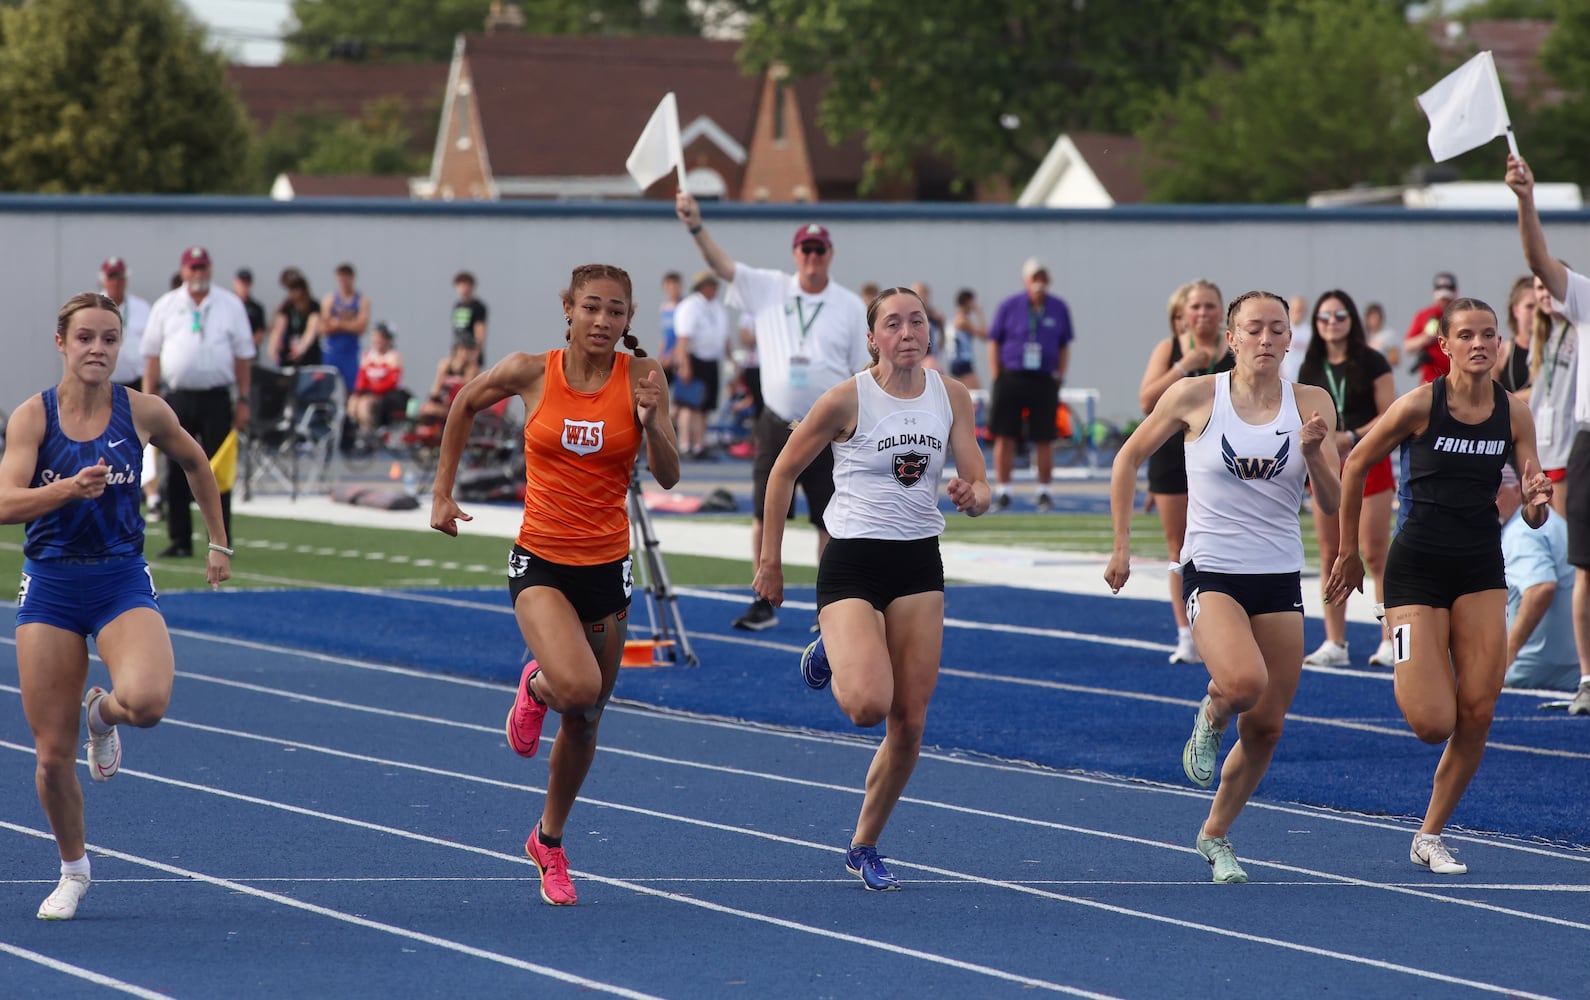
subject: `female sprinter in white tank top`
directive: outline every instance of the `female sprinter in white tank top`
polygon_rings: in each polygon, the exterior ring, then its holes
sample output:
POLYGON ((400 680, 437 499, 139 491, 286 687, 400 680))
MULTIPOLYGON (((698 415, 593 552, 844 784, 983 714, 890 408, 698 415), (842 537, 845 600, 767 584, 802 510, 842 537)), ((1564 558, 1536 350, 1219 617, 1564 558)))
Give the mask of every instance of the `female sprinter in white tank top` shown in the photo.
POLYGON ((958 510, 977 517, 991 502, 983 456, 976 442, 972 399, 966 387, 923 366, 930 334, 926 306, 911 289, 896 287, 881 292, 867 308, 869 368, 824 393, 794 430, 771 471, 767 487, 760 560, 753 585, 758 595, 780 606, 784 595, 781 555, 785 519, 796 480, 818 454, 831 446, 834 454, 834 494, 824 518, 832 539, 822 555, 816 591, 822 636, 802 654, 801 676, 817 690, 832 682, 835 699, 856 726, 871 727, 886 721, 885 735, 867 775, 863 805, 846 858, 847 869, 873 891, 900 887, 877 852, 879 837, 914 768, 919 753, 928 705, 937 680, 943 633, 944 575, 937 541, 945 523, 937 503, 946 456, 953 457, 958 475, 947 482, 948 495, 958 510))
POLYGON ((1256 291, 1241 295, 1227 308, 1226 337, 1237 359, 1232 372, 1182 379, 1169 388, 1117 455, 1112 469, 1111 494, 1114 550, 1104 578, 1117 593, 1130 574, 1130 524, 1139 465, 1164 442, 1179 433, 1185 442, 1188 489, 1187 532, 1182 552, 1184 596, 1195 642, 1211 677, 1183 753, 1184 773, 1199 788, 1213 784, 1219 749, 1229 720, 1238 715, 1239 741, 1227 756, 1217 793, 1194 845, 1212 867, 1214 882, 1239 883, 1247 880, 1227 838, 1228 830, 1267 770, 1302 672, 1303 620, 1300 575, 1304 558, 1299 518, 1305 474, 1311 483, 1315 507, 1334 516, 1340 497, 1337 453, 1329 435, 1334 430, 1335 408, 1325 389, 1284 381, 1279 368, 1291 341, 1287 302, 1276 294, 1256 291))

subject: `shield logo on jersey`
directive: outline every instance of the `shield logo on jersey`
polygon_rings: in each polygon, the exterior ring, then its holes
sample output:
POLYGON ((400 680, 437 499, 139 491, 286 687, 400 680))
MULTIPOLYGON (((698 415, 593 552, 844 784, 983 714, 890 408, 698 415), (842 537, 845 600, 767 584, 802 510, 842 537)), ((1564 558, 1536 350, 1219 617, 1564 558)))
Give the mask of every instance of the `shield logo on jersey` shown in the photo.
POLYGON ((582 456, 600 451, 603 445, 603 432, 606 421, 585 421, 565 418, 562 442, 565 449, 582 456))
POLYGON ((892 456, 892 475, 903 486, 910 487, 920 481, 927 470, 930 458, 927 454, 913 451, 904 453, 897 453, 892 456))

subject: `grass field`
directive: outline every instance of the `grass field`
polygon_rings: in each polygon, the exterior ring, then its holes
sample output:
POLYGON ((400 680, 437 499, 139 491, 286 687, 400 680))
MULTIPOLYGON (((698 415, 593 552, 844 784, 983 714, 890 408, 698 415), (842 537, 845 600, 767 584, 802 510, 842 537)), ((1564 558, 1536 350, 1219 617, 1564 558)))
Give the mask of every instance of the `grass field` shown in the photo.
MULTIPOLYGON (((248 587, 449 587, 497 585, 503 580, 507 541, 500 538, 473 536, 449 538, 434 532, 355 527, 240 515, 234 518, 239 550, 234 563, 234 585, 248 587)), ((949 517, 944 540, 1089 553, 1108 553, 1113 545, 1108 516, 1092 514, 1000 514, 976 519, 949 517)), ((677 586, 748 585, 750 574, 748 561, 664 552, 669 577, 677 586)), ((153 555, 168 544, 161 526, 153 524, 146 536, 146 551, 163 592, 205 587, 203 559, 156 559, 153 555)), ((21 572, 23 527, 0 526, 0 580, 18 581, 21 572)), ((1133 555, 1152 558, 1164 556, 1164 545, 1157 517, 1138 514, 1133 519, 1133 555)), ((815 581, 815 568, 786 565, 787 582, 806 585, 815 581)), ((1311 524, 1303 525, 1308 564, 1317 564, 1311 524)), ((723 517, 714 522, 750 525, 749 517, 723 517)))

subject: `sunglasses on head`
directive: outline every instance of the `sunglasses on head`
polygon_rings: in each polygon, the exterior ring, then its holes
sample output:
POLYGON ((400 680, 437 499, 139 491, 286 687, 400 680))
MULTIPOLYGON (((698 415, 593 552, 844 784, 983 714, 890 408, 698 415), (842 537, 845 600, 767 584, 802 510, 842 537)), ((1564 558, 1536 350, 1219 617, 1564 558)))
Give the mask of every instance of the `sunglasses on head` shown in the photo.
POLYGON ((1323 311, 1317 314, 1316 319, 1320 322, 1328 322, 1332 321, 1345 322, 1349 320, 1349 314, 1347 310, 1343 309, 1339 309, 1332 311, 1323 311))
POLYGON ((1456 285, 1442 283, 1434 285, 1434 290, 1438 291, 1453 292, 1455 293, 1456 289, 1456 285))
POLYGON ((827 254, 828 250, 827 245, 820 243, 804 243, 800 245, 799 250, 802 254, 807 255, 823 256, 827 254))

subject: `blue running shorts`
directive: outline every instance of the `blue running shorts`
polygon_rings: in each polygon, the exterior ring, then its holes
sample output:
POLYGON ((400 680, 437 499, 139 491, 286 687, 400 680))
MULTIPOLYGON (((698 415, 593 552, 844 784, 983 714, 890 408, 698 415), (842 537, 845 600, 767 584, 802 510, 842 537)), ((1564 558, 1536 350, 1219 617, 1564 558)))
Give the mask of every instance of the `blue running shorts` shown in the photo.
POLYGON ((91 559, 25 560, 18 598, 16 626, 41 622, 83 636, 94 635, 126 611, 136 608, 148 608, 159 612, 156 589, 148 565, 142 555, 91 559))

